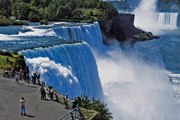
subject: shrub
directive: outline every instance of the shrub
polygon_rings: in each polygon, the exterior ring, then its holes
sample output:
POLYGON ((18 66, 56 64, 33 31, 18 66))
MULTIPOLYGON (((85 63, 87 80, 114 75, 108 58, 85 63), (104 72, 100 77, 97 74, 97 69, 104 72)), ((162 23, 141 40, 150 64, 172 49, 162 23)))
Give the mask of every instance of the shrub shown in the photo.
POLYGON ((102 103, 100 100, 97 100, 93 98, 91 101, 87 96, 83 95, 82 95, 76 98, 77 102, 78 100, 78 105, 81 107, 88 109, 94 110, 98 112, 98 114, 92 119, 95 120, 108 120, 113 119, 112 114, 107 107, 107 104, 102 103))
POLYGON ((12 25, 12 21, 8 19, 4 16, 0 16, 0 26, 12 25))
POLYGON ((32 12, 30 12, 28 16, 28 20, 32 22, 39 22, 40 18, 38 15, 32 12))
POLYGON ((49 23, 50 22, 46 19, 44 19, 40 21, 40 24, 43 25, 48 25, 49 23))
POLYGON ((93 11, 90 11, 90 16, 93 16, 94 15, 93 11))
POLYGON ((0 50, 0 55, 8 56, 12 57, 12 54, 10 52, 6 51, 4 51, 0 50))

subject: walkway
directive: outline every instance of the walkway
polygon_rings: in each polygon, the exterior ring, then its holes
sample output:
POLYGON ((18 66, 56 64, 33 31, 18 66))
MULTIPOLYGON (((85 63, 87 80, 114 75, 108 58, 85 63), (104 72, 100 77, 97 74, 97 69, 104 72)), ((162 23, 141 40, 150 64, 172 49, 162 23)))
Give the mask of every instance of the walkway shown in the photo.
POLYGON ((9 78, 0 77, 0 120, 57 120, 60 118, 64 115, 68 113, 68 110, 64 109, 64 106, 56 102, 52 101, 41 101, 39 91, 40 87, 36 85, 29 84, 28 86, 22 81, 20 81, 20 84, 15 84, 15 79, 9 78), (26 101, 26 110, 27 116, 21 116, 19 110, 19 101, 21 97, 24 97, 26 101))

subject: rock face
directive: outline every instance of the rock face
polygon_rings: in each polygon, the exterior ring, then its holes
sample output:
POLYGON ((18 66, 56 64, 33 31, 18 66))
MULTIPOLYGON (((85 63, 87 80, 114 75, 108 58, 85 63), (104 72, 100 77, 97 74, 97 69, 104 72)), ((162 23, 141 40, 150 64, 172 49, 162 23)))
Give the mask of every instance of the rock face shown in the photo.
POLYGON ((145 32, 139 29, 134 26, 134 17, 136 17, 132 14, 130 14, 128 13, 129 14, 124 13, 125 14, 120 14, 111 18, 110 18, 103 20, 99 21, 99 22, 101 29, 108 39, 109 38, 114 38, 118 40, 118 41, 123 43, 124 42, 134 42, 135 40, 134 35, 142 33, 143 33, 145 32))

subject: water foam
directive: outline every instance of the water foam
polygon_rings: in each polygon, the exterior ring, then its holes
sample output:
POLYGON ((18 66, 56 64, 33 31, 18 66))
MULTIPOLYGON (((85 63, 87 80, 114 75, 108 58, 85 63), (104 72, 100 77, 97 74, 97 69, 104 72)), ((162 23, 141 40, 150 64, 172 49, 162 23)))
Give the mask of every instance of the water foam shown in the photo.
POLYGON ((136 54, 138 53, 132 52, 132 53, 127 51, 123 53, 123 50, 116 50, 107 53, 107 56, 100 57, 96 54, 97 65, 104 92, 105 92, 107 102, 110 109, 113 114, 115 120, 120 120, 118 119, 127 120, 168 120, 172 119, 175 120, 179 120, 180 116, 178 116, 180 110, 179 106, 176 101, 170 88, 170 83, 167 75, 165 71, 158 66, 153 64, 149 64, 147 63, 136 54))
POLYGON ((74 98, 81 95, 82 94, 84 94, 90 97, 90 98, 94 97, 95 98, 102 98, 103 94, 102 89, 97 70, 97 68, 95 60, 89 47, 84 41, 83 43, 65 44, 55 46, 47 48, 39 48, 32 50, 24 50, 19 52, 24 55, 26 62, 29 67, 31 74, 36 71, 39 71, 41 74, 43 79, 41 79, 47 83, 47 84, 52 86, 61 93, 66 94, 68 94, 70 98, 74 98))
POLYGON ((161 29, 168 29, 166 30, 173 29, 177 29, 178 15, 178 13, 177 12, 173 13, 166 12, 162 13, 163 12, 159 13, 158 12, 156 9, 156 6, 157 0, 151 0, 148 2, 145 0, 141 0, 141 1, 138 7, 134 10, 135 16, 135 26, 136 26, 144 30, 154 32, 152 33, 156 34, 161 32, 161 29))

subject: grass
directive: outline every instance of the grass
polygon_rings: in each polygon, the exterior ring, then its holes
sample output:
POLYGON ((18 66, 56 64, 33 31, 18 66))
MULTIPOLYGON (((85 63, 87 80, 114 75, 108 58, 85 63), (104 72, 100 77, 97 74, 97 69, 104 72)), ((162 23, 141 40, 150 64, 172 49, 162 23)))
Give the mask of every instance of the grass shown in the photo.
POLYGON ((81 10, 84 16, 84 17, 89 18, 93 18, 94 20, 98 20, 98 16, 99 17, 103 15, 103 11, 100 9, 78 9, 81 10), (91 12, 92 12, 92 13, 91 14, 91 12))
POLYGON ((141 41, 148 40, 150 40, 154 38, 153 34, 150 32, 146 32, 148 33, 141 33, 133 36, 135 37, 135 38, 141 41))
MULTIPOLYGON (((17 61, 18 59, 22 59, 21 55, 11 53, 2 51, 0 51, 0 74, 2 75, 4 69, 8 69, 10 70, 14 65, 17 61)), ((90 120, 98 114, 98 112, 96 111, 83 108, 80 108, 81 111, 85 117, 86 120, 90 120)), ((63 97, 65 97, 57 91, 54 91, 55 94, 57 94, 59 103, 65 106, 63 97)), ((72 104, 73 106, 73 100, 69 100, 68 102, 69 108, 70 111, 71 109, 72 104)))
POLYGON ((0 55, 0 69, 6 69, 11 68, 11 67, 15 61, 15 58, 13 57, 2 55, 0 55))
MULTIPOLYGON (((80 111, 82 112, 85 117, 86 120, 91 120, 99 113, 96 111, 87 109, 80 107, 80 111)), ((66 97, 64 96, 57 91, 54 91, 55 94, 57 94, 59 103, 63 105, 64 105, 65 108, 63 97, 66 97)), ((72 104, 73 106, 73 100, 69 100, 68 102, 69 108, 70 111, 72 104)))
POLYGON ((12 66, 13 67, 16 63, 19 68, 21 65, 17 64, 17 63, 19 60, 23 60, 22 59, 21 55, 11 53, 7 52, 6 53, 2 51, 0 51, 0 74, 2 75, 4 69, 11 70, 12 66))
POLYGON ((99 113, 96 111, 83 108, 80 108, 81 111, 84 115, 86 120, 91 120, 99 113))

